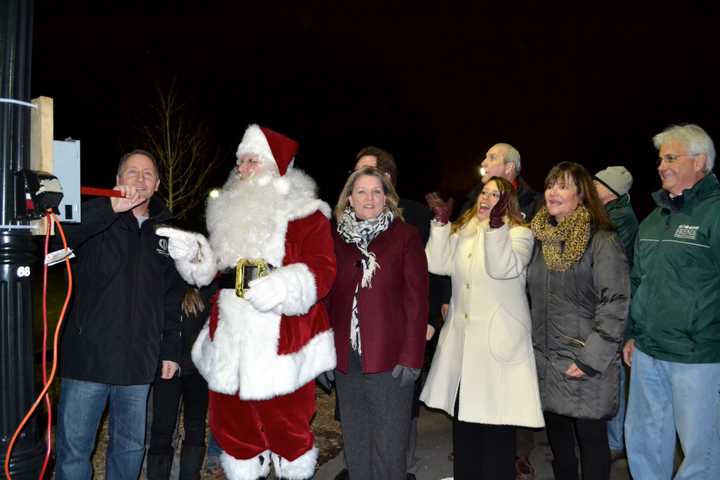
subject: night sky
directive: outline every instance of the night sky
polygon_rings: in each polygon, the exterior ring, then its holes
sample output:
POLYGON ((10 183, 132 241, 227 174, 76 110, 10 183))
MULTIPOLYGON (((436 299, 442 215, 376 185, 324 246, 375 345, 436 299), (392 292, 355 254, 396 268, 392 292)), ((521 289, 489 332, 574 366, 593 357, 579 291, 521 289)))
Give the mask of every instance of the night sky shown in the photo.
POLYGON ((112 187, 118 156, 142 142, 136 128, 150 117, 150 105, 156 101, 158 88, 166 88, 175 80, 183 103, 196 119, 207 124, 226 161, 215 183, 221 184, 234 162, 234 151, 248 123, 256 122, 296 138, 302 146, 296 164, 316 177, 322 197, 333 205, 358 149, 370 143, 393 152, 400 167, 399 190, 402 196, 419 199, 431 189, 460 198, 478 181, 475 165, 492 144, 502 141, 515 145, 522 155, 524 177, 538 190, 549 167, 563 160, 578 161, 594 171, 609 165, 626 165, 636 177, 631 199, 641 217, 652 207, 649 193, 659 187, 650 137, 672 123, 699 123, 720 144, 719 10, 715 2, 648 2, 646 9, 633 2, 575 2, 562 9, 557 2, 346 2, 342 1, 244 2, 151 1, 133 2, 35 1, 32 96, 47 95, 55 99, 55 137, 82 140, 83 184, 112 187))

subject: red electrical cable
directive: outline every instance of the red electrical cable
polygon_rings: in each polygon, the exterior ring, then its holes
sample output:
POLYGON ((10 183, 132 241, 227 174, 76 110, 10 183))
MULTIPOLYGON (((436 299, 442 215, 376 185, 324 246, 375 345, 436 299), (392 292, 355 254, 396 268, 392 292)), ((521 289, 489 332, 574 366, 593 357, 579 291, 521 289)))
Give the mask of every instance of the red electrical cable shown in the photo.
MULTIPOLYGON (((42 365, 43 385, 47 384, 47 335, 48 331, 47 312, 47 285, 48 267, 47 262, 43 261, 43 279, 42 302, 43 335, 42 346, 42 365)), ((45 403, 47 414, 46 443, 46 452, 40 474, 38 478, 43 479, 51 457, 52 447, 52 411, 51 398, 49 392, 45 396, 45 403)), ((44 259, 47 258, 49 250, 49 244, 51 229, 47 228, 44 245, 44 259)))
MULTIPOLYGON (((32 416, 43 399, 49 400, 48 391, 55 377, 57 368, 57 360, 59 344, 59 335, 72 292, 72 271, 70 265, 70 259, 66 256, 65 261, 67 272, 68 287, 64 303, 59 316, 53 340, 53 360, 52 367, 49 378, 45 379, 45 369, 43 367, 44 385, 42 390, 14 433, 9 443, 5 453, 4 472, 7 480, 12 480, 9 468, 12 450, 20 434, 28 421, 32 416)), ((61 225, 54 214, 48 212, 48 216, 52 219, 52 223, 57 227, 62 239, 63 247, 67 250, 67 241, 61 225)), ((40 477, 41 480, 49 459, 49 453, 46 453, 45 461, 40 477)), ((44 297, 43 301, 45 306, 45 282, 43 293, 44 297)), ((50 418, 50 406, 46 403, 48 407, 48 415, 50 418)), ((44 351, 43 365, 45 368, 45 353, 44 351)), ((44 332, 44 342, 46 337, 44 332)), ((47 444, 49 450, 50 443, 47 444)), ((46 283, 46 274, 44 280, 46 283)))

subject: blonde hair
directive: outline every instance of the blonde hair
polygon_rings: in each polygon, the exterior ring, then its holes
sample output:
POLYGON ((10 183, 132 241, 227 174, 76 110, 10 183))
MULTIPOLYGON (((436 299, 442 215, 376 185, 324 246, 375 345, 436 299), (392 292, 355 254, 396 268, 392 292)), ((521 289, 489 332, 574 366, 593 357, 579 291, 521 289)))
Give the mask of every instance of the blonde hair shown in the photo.
POLYGON ((198 316, 201 312, 205 310, 205 305, 198 289, 194 287, 189 287, 186 291, 181 304, 182 313, 187 316, 198 316))
MULTIPOLYGON (((525 224, 524 220, 520 211, 517 193, 511 182, 501 177, 494 176, 490 178, 486 184, 494 181, 500 193, 508 193, 509 197, 508 202, 508 206, 506 214, 509 226, 520 226, 525 224)), ((476 216, 477 208, 477 204, 480 199, 480 193, 473 207, 466 210, 456 221, 452 223, 451 230, 451 234, 460 230, 476 216)))
POLYGON ((395 217, 403 221, 402 211, 398 206, 399 198, 388 176, 376 167, 364 167, 355 171, 350 175, 341 191, 336 205, 334 211, 334 215, 337 222, 341 220, 343 213, 349 204, 349 197, 351 196, 354 185, 358 178, 365 175, 374 177, 379 179, 382 185, 386 200, 385 206, 392 212, 395 217))

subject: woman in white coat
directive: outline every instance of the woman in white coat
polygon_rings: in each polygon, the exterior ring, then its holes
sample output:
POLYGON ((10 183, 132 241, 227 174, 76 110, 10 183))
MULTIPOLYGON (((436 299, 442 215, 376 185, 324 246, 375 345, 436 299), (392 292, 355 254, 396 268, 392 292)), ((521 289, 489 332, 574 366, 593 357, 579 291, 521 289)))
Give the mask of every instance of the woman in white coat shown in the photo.
POLYGON ((509 181, 494 176, 484 186, 475 206, 453 224, 447 224, 447 214, 437 210, 426 249, 430 273, 452 277, 452 295, 447 321, 440 334, 437 349, 420 399, 429 407, 442 409, 453 416, 454 480, 476 479, 515 480, 516 426, 539 428, 544 427, 531 336, 531 321, 525 289, 526 269, 533 251, 533 237, 529 228, 523 226, 515 190, 509 181))

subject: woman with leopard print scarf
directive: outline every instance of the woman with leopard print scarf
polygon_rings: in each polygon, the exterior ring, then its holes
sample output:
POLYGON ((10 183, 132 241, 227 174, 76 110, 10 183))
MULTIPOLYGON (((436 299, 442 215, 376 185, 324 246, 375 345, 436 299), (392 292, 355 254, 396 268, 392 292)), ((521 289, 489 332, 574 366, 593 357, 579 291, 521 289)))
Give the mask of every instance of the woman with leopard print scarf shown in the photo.
POLYGON ((531 227, 537 241, 528 274, 528 290, 531 302, 534 344, 541 397, 549 442, 554 456, 553 467, 556 480, 578 480, 578 460, 575 453, 575 439, 580 443, 582 478, 586 480, 608 480, 610 475, 610 453, 607 436, 606 420, 613 417, 618 407, 620 354, 630 295, 628 264, 621 244, 596 193, 591 176, 583 166, 570 162, 561 162, 550 171, 545 182, 545 205, 532 220, 531 227))

